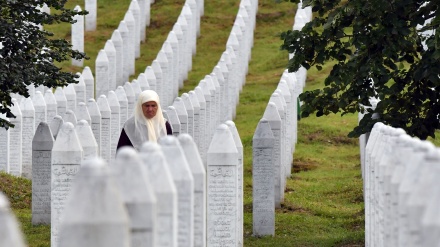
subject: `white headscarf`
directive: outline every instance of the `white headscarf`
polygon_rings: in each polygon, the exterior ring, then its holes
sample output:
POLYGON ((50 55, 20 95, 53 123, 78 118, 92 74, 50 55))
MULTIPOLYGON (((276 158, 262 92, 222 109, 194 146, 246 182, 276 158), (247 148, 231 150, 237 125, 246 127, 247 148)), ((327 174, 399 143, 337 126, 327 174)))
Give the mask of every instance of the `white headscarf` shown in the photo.
POLYGON ((142 144, 147 141, 156 142, 161 136, 165 136, 167 134, 165 122, 161 108, 158 94, 152 90, 146 90, 139 94, 137 102, 135 106, 134 113, 132 117, 127 120, 124 126, 124 130, 132 143, 135 149, 139 150, 142 144), (156 114, 153 118, 149 119, 144 116, 142 108, 143 103, 152 101, 156 102, 158 108, 156 114))

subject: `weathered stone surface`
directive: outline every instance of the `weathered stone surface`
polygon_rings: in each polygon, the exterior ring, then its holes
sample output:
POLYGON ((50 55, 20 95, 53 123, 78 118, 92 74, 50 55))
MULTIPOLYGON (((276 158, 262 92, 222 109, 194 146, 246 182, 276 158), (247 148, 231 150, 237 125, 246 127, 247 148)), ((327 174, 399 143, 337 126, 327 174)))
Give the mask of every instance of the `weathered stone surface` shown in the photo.
POLYGON ((102 48, 99 52, 95 62, 95 69, 96 91, 96 96, 95 94, 96 99, 98 98, 102 95, 106 95, 109 90, 110 90, 109 77, 109 59, 108 59, 106 51, 102 48))
MULTIPOLYGON (((85 19, 83 15, 76 15, 72 17, 74 21, 76 22, 71 25, 71 37, 72 49, 80 52, 84 52, 84 33, 85 29, 84 24, 84 19, 85 19)), ((83 67, 83 59, 72 59, 72 65, 79 67, 83 67)), ((81 8, 78 4, 74 9, 75 12, 79 12, 83 10, 81 8)))
POLYGON ((120 119, 120 106, 117 95, 114 91, 109 91, 108 94, 108 100, 111 111, 111 160, 113 160, 116 156, 116 150, 120 135, 122 127, 120 124, 121 120, 120 119))
POLYGON ((123 76, 123 40, 121 34, 118 30, 114 30, 112 34, 111 40, 112 40, 115 49, 116 63, 116 69, 115 67, 116 75, 116 87, 118 86, 122 86, 124 81, 123 76))
POLYGON ((55 97, 51 89, 47 89, 44 95, 44 99, 46 104, 46 119, 49 123, 57 114, 57 102, 55 97))
POLYGON ((68 109, 70 110, 67 110, 65 114, 63 119, 65 123, 66 122, 69 122, 73 124, 75 126, 77 123, 77 119, 75 114, 72 110, 68 109))
POLYGON ((122 127, 127 119, 128 119, 128 100, 124 87, 120 86, 119 85, 115 92, 118 98, 118 99, 120 106, 120 125, 122 129, 122 127))
POLYGON ((98 104, 96 102, 93 98, 90 98, 87 103, 87 109, 88 109, 91 120, 91 128, 98 146, 98 154, 100 154, 101 140, 101 112, 100 112, 98 104))
POLYGON ((100 139, 101 137, 100 155, 103 159, 109 162, 111 159, 111 111, 106 95, 102 95, 98 98, 97 102, 101 115, 101 132, 100 139))
POLYGON ((66 99, 66 110, 70 110, 74 111, 76 107, 76 93, 75 88, 73 84, 69 84, 63 89, 66 99))
POLYGON ((86 120, 90 126, 91 122, 91 119, 86 103, 82 102, 79 102, 75 111, 75 115, 78 121, 79 120, 86 120))
POLYGON ((115 90, 117 86, 117 74, 116 76, 117 71, 116 64, 117 66, 116 57, 116 49, 112 40, 111 39, 106 41, 104 48, 105 51, 108 59, 108 86, 109 90, 115 90))
POLYGON ((63 117, 67 109, 67 99, 65 95, 64 91, 61 87, 57 87, 55 91, 54 96, 57 102, 57 114, 63 117))
POLYGON ((51 130, 52 136, 53 134, 54 139, 56 139, 58 134, 59 130, 63 124, 64 122, 63 118, 61 116, 57 115, 54 118, 53 117, 49 123, 49 126, 51 130))
POLYGON ((91 67, 85 66, 82 72, 82 76, 84 81, 85 86, 86 96, 85 96, 87 101, 91 98, 95 98, 95 82, 94 77, 90 68, 91 67))
POLYGON ((46 122, 47 120, 47 108, 45 100, 43 95, 42 92, 38 91, 36 91, 33 99, 32 100, 35 112, 35 130, 36 130, 40 122, 46 122))
POLYGON ((29 98, 25 98, 21 101, 20 106, 21 111, 22 115, 22 137, 21 135, 22 141, 22 173, 17 176, 23 176, 30 179, 32 178, 32 141, 35 131, 35 111, 32 100, 29 96, 29 98))
POLYGON ((89 124, 85 119, 78 121, 77 126, 76 124, 75 130, 76 132, 82 148, 83 150, 83 159, 85 160, 93 158, 98 156, 98 145, 96 141, 91 128, 89 124))

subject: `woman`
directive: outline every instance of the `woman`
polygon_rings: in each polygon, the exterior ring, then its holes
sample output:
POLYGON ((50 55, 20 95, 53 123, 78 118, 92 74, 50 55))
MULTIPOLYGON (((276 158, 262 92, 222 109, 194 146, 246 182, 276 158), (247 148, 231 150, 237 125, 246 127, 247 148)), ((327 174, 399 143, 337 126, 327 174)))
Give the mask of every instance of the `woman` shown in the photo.
POLYGON ((142 144, 147 141, 156 142, 161 137, 167 135, 172 135, 172 130, 170 125, 163 116, 158 95, 154 90, 146 90, 139 94, 139 96, 135 108, 133 116, 128 119, 125 123, 121 133, 117 148, 118 149, 123 146, 131 146, 138 150, 139 150, 142 144))

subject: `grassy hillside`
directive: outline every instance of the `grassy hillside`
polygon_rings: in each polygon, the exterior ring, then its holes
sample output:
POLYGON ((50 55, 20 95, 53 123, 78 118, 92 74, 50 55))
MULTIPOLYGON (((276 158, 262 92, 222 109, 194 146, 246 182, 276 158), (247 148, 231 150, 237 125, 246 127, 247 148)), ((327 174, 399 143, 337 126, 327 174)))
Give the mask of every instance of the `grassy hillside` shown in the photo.
MULTIPOLYGON (((244 146, 245 163, 244 188, 244 207, 245 215, 244 224, 245 246, 364 246, 364 226, 362 183, 360 169, 358 140, 345 137, 358 121, 356 115, 342 117, 338 115, 319 118, 311 117, 299 120, 298 141, 294 157, 292 177, 288 180, 284 204, 276 213, 276 235, 272 237, 257 238, 252 236, 252 138, 256 127, 287 63, 287 54, 279 49, 281 42, 278 34, 292 27, 297 5, 281 1, 269 0, 260 0, 254 46, 246 84, 241 93, 235 122, 244 146)), ((205 75, 210 73, 225 49, 226 42, 238 9, 239 0, 209 1, 205 0, 205 14, 201 22, 201 35, 197 42, 197 54, 194 58, 193 69, 181 92, 186 92, 194 88, 205 75)), ((43 247, 50 246, 50 228, 46 226, 31 226, 30 206, 31 184, 28 180, 12 177, 0 172, 0 190, 6 192, 21 223, 30 247, 43 247)), ((184 0, 156 0, 151 12, 152 19, 151 26, 147 28, 147 39, 141 49, 141 57, 136 62, 136 76, 148 66, 155 57, 180 12, 184 0)), ((90 66, 94 72, 95 57, 119 23, 129 5, 129 0, 99 0, 98 5, 98 28, 96 32, 87 32, 85 50, 90 59, 85 62, 85 66, 90 66)), ((318 72, 314 70, 309 71, 306 89, 321 87, 329 67, 318 72)), ((46 27, 61 37, 70 39, 70 28, 67 24, 54 27, 46 27)), ((67 62, 61 65, 68 71, 83 71, 67 62)), ((68 4, 73 8, 76 4, 83 4, 83 1, 69 0, 68 4)))

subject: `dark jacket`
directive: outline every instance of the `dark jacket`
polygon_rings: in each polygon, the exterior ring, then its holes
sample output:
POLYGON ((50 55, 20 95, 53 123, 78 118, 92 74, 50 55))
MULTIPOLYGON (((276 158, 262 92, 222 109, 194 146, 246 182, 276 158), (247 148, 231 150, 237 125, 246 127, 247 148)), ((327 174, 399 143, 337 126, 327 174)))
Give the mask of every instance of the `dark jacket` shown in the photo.
MULTIPOLYGON (((131 142, 124 129, 123 127, 121 133, 117 146, 117 150, 121 147, 125 146, 129 146, 133 147, 133 146, 131 142)), ((171 126, 167 120, 165 124, 166 125, 167 135, 172 135, 172 130, 171 126)))

